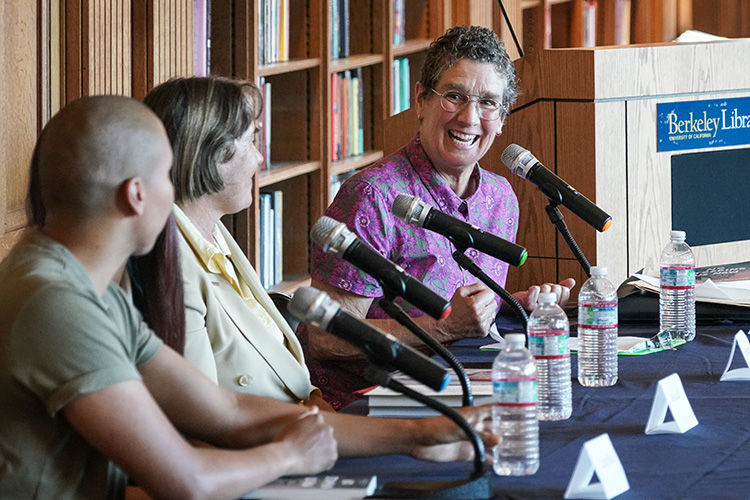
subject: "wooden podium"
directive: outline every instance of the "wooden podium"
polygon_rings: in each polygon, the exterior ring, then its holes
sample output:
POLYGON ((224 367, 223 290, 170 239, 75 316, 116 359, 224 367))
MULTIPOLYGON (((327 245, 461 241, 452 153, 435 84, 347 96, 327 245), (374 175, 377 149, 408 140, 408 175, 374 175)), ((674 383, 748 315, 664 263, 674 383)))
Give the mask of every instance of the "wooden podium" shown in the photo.
MULTIPOLYGON (((582 269, 546 215, 547 200, 534 185, 512 174, 501 162, 501 155, 508 144, 515 143, 529 150, 546 166, 613 217, 612 228, 600 234, 561 206, 568 228, 591 264, 606 266, 615 287, 630 274, 644 268, 658 269, 659 254, 668 241, 671 228, 671 155, 710 150, 704 149, 657 153, 657 103, 750 96, 750 72, 746 69, 750 54, 750 39, 694 44, 668 44, 543 50, 516 61, 521 92, 514 111, 508 119, 503 132, 481 163, 483 167, 509 178, 518 196, 522 209, 517 243, 527 247, 530 257, 521 268, 510 270, 507 289, 513 292, 533 284, 573 276, 581 283, 586 279, 582 269)), ((750 260, 750 240, 694 247, 698 267, 750 260)), ((750 168, 748 164, 748 176, 737 182, 746 182, 750 193, 750 168)))

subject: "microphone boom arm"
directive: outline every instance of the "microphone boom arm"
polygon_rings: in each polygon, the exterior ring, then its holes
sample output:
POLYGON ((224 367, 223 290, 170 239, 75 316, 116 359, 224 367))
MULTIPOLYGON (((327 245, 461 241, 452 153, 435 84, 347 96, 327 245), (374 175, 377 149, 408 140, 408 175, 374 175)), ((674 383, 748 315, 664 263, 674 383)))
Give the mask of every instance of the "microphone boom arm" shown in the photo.
POLYGON ((473 260, 463 253, 466 250, 459 247, 455 247, 458 249, 452 254, 454 259, 459 265, 481 281, 511 306, 522 325, 524 332, 527 331, 528 316, 519 302, 508 292, 488 276, 473 260))
POLYGON ((548 197, 550 199, 550 203, 545 207, 548 217, 562 236, 566 243, 573 253, 581 266, 588 277, 590 277, 590 264, 582 251, 577 244, 567 226, 565 223, 563 215, 558 208, 558 204, 548 197))

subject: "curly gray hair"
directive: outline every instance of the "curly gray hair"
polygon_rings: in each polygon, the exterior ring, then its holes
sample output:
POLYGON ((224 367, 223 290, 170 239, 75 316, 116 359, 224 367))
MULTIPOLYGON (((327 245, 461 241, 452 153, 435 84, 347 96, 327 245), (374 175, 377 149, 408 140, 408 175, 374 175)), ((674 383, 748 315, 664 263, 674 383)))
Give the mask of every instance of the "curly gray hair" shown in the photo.
POLYGON ((462 59, 492 64, 500 78, 504 80, 505 86, 502 98, 502 105, 506 110, 510 108, 516 100, 518 92, 515 67, 505 49, 503 42, 499 40, 495 32, 487 28, 479 26, 457 26, 447 30, 446 33, 432 42, 426 56, 422 69, 420 81, 424 89, 423 98, 437 85, 444 72, 462 59))

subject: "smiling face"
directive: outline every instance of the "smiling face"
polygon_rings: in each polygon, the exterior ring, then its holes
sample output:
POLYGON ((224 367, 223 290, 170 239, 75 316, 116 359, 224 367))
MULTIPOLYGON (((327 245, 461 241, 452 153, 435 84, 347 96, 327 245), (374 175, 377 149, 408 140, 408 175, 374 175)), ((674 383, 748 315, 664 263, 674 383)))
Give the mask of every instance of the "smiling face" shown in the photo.
MULTIPOLYGON (((439 96, 417 83, 417 97, 416 110, 422 120, 420 130, 423 147, 434 166, 441 174, 456 178, 464 177, 470 174, 473 167, 488 151, 497 135, 501 133, 503 122, 503 117, 493 121, 480 119, 474 100, 463 109, 453 113, 444 110, 441 105, 439 96)), ((457 90, 466 94, 491 98, 501 102, 504 89, 504 81, 497 75, 494 65, 462 59, 458 63, 445 70, 436 86, 435 90, 440 94, 450 90, 457 90)))

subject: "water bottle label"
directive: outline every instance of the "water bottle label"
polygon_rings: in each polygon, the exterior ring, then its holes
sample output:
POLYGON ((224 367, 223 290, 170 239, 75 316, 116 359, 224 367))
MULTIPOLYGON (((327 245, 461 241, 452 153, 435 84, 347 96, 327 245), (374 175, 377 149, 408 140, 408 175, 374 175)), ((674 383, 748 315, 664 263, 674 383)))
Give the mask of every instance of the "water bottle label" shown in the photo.
POLYGON ((570 356, 569 343, 569 333, 556 331, 535 331, 529 332, 528 343, 530 352, 535 358, 546 359, 566 358, 570 356))
POLYGON ((495 398, 495 405, 506 406, 536 406, 538 399, 538 391, 537 380, 535 377, 522 380, 511 380, 503 379, 493 380, 493 391, 495 398))
POLYGON ((694 267, 685 265, 686 266, 675 266, 661 267, 660 276, 660 287, 668 289, 691 289, 695 287, 695 271, 694 267))
POLYGON ((580 302, 578 310, 578 320, 579 326, 583 325, 590 328, 597 329, 604 329, 617 328, 618 324, 618 313, 617 302, 608 302, 590 303, 580 302))

